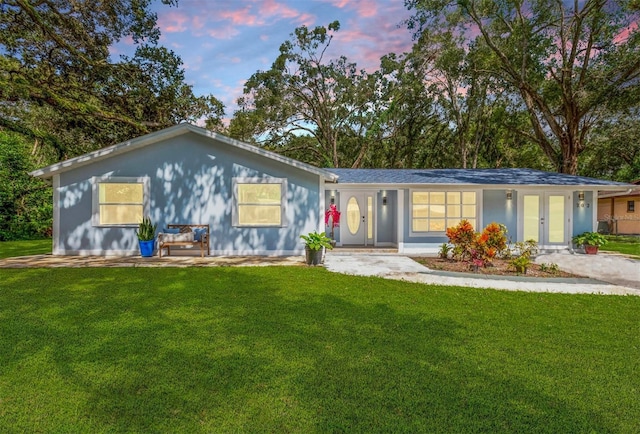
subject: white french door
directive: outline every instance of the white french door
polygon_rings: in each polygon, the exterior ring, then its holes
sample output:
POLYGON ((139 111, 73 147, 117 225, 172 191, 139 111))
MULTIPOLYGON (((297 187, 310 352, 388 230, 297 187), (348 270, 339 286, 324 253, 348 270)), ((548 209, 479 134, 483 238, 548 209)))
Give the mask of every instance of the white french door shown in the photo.
POLYGON ((536 241, 540 245, 562 245, 568 243, 568 235, 569 231, 568 222, 568 199, 563 193, 524 193, 520 194, 519 209, 520 220, 519 227, 519 239, 524 241, 532 239, 536 241))
POLYGON ((342 245, 352 245, 365 246, 374 244, 374 195, 366 192, 353 192, 343 191, 341 194, 341 209, 343 213, 340 231, 340 240, 342 245))

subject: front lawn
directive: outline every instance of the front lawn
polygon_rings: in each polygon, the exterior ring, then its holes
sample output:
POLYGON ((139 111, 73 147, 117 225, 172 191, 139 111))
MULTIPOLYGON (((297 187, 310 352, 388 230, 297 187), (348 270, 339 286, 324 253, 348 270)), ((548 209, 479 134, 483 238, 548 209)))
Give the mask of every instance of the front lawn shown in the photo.
POLYGON ((322 269, 298 267, 214 268, 161 268, 0 270, 0 421, 7 432, 565 432, 638 432, 640 428, 640 297, 522 293, 435 286, 334 274, 322 269))
POLYGON ((37 239, 35 240, 8 241, 0 242, 0 259, 19 256, 26 256, 40 254, 50 254, 52 250, 52 239, 37 239))
POLYGON ((600 247, 600 250, 607 251, 612 251, 634 256, 640 259, 640 237, 636 236, 631 236, 611 235, 606 237, 609 242, 605 245, 600 247))

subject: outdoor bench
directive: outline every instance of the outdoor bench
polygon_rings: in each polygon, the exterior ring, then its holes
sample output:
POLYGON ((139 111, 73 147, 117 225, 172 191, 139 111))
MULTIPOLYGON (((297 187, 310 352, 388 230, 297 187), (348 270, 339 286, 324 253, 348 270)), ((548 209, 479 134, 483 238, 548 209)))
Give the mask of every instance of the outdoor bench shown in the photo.
POLYGON ((171 247, 200 247, 201 257, 204 257, 205 249, 210 256, 209 236, 210 238, 209 225, 195 224, 169 224, 163 231, 158 234, 158 256, 162 258, 162 250, 167 248, 167 256, 171 254, 171 247))

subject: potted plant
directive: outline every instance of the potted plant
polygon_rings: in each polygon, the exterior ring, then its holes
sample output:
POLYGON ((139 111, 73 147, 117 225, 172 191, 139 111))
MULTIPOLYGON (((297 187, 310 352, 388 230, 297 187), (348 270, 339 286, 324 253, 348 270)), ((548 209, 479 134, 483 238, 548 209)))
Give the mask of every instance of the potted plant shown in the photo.
POLYGON ((339 226, 341 212, 337 210, 336 204, 331 204, 329 208, 325 212, 325 225, 328 226, 330 225, 331 230, 330 234, 332 246, 335 246, 336 242, 334 236, 334 228, 339 226))
POLYGON ((332 249, 331 239, 324 233, 319 233, 314 231, 306 235, 302 235, 299 237, 305 241, 305 247, 306 261, 307 265, 317 265, 321 263, 325 249, 332 249))
POLYGON ((584 246, 585 254, 597 254, 599 246, 605 245, 608 241, 604 236, 597 232, 585 232, 572 238, 573 243, 578 247, 584 246))
POLYGON ((135 231, 139 241, 139 246, 142 257, 151 257, 153 254, 153 252, 155 241, 157 224, 152 224, 150 217, 144 217, 138 228, 139 229, 135 231))

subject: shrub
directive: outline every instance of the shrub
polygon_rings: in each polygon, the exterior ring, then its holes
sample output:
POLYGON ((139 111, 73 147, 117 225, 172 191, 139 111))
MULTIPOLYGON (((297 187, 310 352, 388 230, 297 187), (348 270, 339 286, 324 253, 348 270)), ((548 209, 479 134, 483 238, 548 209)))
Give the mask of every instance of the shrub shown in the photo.
POLYGON ((452 250, 452 246, 451 246, 447 243, 442 243, 438 254, 439 258, 443 259, 447 259, 449 258, 449 254, 452 250))
POLYGON ((452 251, 454 259, 462 261, 470 260, 475 241, 477 236, 471 223, 467 220, 462 220, 456 227, 452 227, 447 229, 446 233, 453 247, 452 251))
POLYGON ((538 245, 536 241, 532 240, 528 240, 524 242, 519 242, 515 243, 515 249, 512 248, 511 255, 517 255, 511 259, 509 263, 517 272, 522 272, 526 274, 526 270, 532 262, 531 258, 537 254, 538 250, 538 245))
POLYGON ((460 261, 470 261, 476 266, 485 266, 490 265, 492 261, 498 254, 502 254, 505 250, 507 245, 507 230, 504 225, 493 222, 486 226, 482 233, 476 233, 470 223, 466 220, 462 220, 456 227, 447 228, 447 235, 453 247, 453 258, 460 261))

